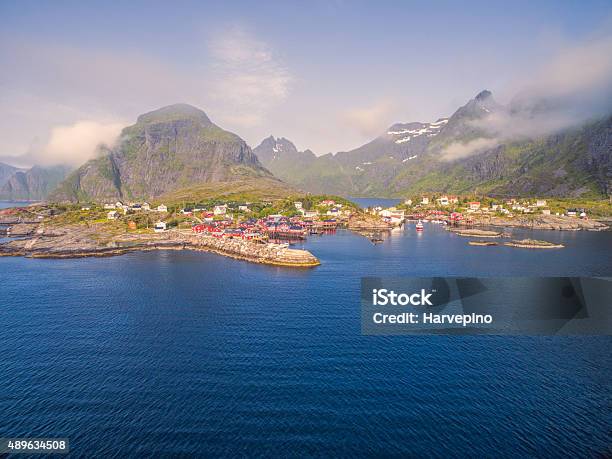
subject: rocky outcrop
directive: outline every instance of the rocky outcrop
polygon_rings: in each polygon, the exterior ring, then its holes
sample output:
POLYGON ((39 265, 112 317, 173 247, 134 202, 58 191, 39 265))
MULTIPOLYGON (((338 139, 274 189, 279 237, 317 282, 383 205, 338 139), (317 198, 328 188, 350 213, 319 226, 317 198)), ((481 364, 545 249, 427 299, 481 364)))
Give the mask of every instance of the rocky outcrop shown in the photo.
POLYGON ((379 218, 380 217, 370 215, 366 213, 359 213, 351 215, 348 222, 348 229, 356 232, 365 231, 382 231, 391 230, 394 226, 384 221, 379 218))
POLYGON ((545 249, 562 248, 565 246, 561 244, 556 244, 545 241, 529 239, 525 239, 521 240, 515 240, 505 243, 504 245, 512 247, 524 248, 537 249, 545 249))
POLYGON ((609 227, 605 224, 593 219, 584 219, 564 216, 544 215, 534 215, 530 216, 516 216, 512 218, 492 216, 490 217, 473 217, 473 224, 483 226, 515 227, 522 228, 549 230, 574 231, 584 230, 589 231, 598 231, 607 230, 609 227))
POLYGON ((460 236, 469 237, 499 238, 503 236, 503 233, 495 231, 482 230, 478 229, 467 229, 463 230, 459 229, 451 229, 450 231, 460 236))
POLYGON ((59 228, 41 225, 32 231, 34 236, 26 239, 14 240, 0 245, 0 256, 21 256, 33 258, 67 258, 115 256, 137 251, 162 250, 194 250, 211 252, 230 257, 257 263, 291 267, 313 267, 320 264, 319 260, 308 251, 291 249, 281 244, 265 244, 239 239, 219 239, 214 237, 174 231, 164 233, 128 234, 111 235, 102 225, 92 225, 88 226, 78 225, 59 228))

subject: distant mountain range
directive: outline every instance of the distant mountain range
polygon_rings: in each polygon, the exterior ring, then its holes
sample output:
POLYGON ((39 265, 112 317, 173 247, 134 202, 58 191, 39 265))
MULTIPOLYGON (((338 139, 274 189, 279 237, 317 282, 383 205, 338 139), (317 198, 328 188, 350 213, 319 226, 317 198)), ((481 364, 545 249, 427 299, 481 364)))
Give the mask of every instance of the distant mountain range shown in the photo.
POLYGON ((29 169, 22 169, 0 163, 0 199, 11 201, 33 201, 45 199, 51 191, 55 189, 58 185, 66 176, 71 168, 64 166, 57 166, 47 167, 35 166, 29 169))
POLYGON ((508 114, 513 108, 499 105, 489 91, 483 91, 448 118, 443 118, 431 123, 395 123, 374 140, 354 150, 316 157, 311 151, 299 152, 288 139, 269 137, 254 149, 266 167, 282 180, 311 192, 359 196, 392 197, 424 192, 469 193, 475 192, 494 195, 591 196, 606 196, 612 192, 612 117, 561 130, 553 134, 529 140, 495 141, 479 122, 494 114, 508 114), (453 158, 453 147, 465 150, 470 145, 482 146, 469 154, 462 153, 453 158))
POLYGON ((251 193, 257 188, 257 181, 261 180, 262 192, 273 182, 276 188, 292 189, 273 177, 271 173, 263 167, 249 146, 239 137, 214 125, 203 111, 186 104, 178 104, 165 107, 139 116, 136 123, 122 131, 118 145, 112 148, 101 147, 96 159, 90 160, 71 174, 48 199, 62 201, 113 200, 120 199, 137 200, 152 199, 181 190, 188 190, 177 194, 185 198, 189 197, 189 190, 203 184, 235 182, 237 186, 244 181, 249 181, 251 193))
POLYGON ((345 196, 398 197, 427 192, 472 193, 506 196, 525 196, 602 197, 612 194, 612 116, 582 125, 558 130, 553 134, 522 140, 499 140, 482 126, 493 115, 511 115, 515 107, 505 107, 497 103, 489 91, 482 91, 448 118, 441 118, 431 123, 415 122, 394 124, 375 139, 351 151, 317 156, 310 150, 300 151, 286 138, 267 137, 253 151, 240 137, 215 125, 203 111, 186 104, 171 105, 139 116, 135 124, 125 128, 115 146, 100 146, 96 157, 69 174, 66 167, 43 168, 36 166, 27 171, 0 163, 0 199, 22 200, 86 201, 174 199, 188 200, 211 197, 217 187, 223 196, 277 197, 296 193, 296 190, 345 196))
POLYGON ((14 174, 22 169, 3 163, 0 163, 0 187, 6 183, 14 174))

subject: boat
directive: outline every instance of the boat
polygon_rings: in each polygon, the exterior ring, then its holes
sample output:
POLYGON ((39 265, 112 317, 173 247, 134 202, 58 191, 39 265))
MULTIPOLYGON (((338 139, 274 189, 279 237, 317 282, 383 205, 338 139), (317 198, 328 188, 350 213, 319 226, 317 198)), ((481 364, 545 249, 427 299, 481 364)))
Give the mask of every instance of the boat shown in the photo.
POLYGON ((416 231, 418 232, 422 232, 424 228, 423 224, 421 220, 419 220, 416 225, 416 231))
POLYGON ((377 233, 373 233, 371 237, 370 238, 371 242, 375 244, 383 242, 384 240, 381 233, 379 232, 377 233))

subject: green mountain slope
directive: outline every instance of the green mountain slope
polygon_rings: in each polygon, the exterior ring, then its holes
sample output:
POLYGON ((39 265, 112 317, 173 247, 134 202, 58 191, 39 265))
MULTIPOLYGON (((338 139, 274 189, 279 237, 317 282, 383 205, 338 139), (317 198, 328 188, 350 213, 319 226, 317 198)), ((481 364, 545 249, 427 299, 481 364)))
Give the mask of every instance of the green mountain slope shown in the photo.
POLYGON ((257 178, 271 178, 272 174, 262 166, 247 144, 238 136, 222 129, 211 122, 203 111, 185 104, 179 104, 166 107, 140 116, 135 124, 124 129, 116 146, 112 148, 101 147, 97 158, 89 161, 68 177, 49 198, 58 201, 108 200, 123 199, 132 200, 151 199, 176 190, 214 182, 229 182, 257 178))
POLYGON ((539 195, 544 196, 601 197, 611 194, 612 117, 593 122, 535 139, 501 143, 498 141, 486 148, 490 135, 480 127, 480 121, 491 115, 508 109, 496 103, 489 91, 483 91, 447 119, 441 119, 433 123, 410 123, 393 125, 379 137, 355 150, 303 160, 299 152, 288 151, 283 160, 271 160, 269 155, 264 155, 263 163, 284 180, 312 192, 359 196, 392 197, 421 192, 469 193, 477 192, 511 196, 539 195), (453 160, 446 154, 450 145, 462 145, 480 138, 486 147, 453 160))

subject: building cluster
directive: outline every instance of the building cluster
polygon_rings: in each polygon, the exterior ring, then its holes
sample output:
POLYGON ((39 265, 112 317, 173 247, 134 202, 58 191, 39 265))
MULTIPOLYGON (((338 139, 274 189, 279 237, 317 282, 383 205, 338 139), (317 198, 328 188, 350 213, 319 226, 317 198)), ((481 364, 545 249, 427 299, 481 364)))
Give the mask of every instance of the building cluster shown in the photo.
POLYGON ((406 214, 405 210, 394 207, 385 208, 378 206, 368 210, 371 213, 380 216, 382 220, 388 223, 395 225, 400 225, 404 222, 406 218, 406 214))
POLYGON ((309 234, 315 234, 324 231, 334 231, 339 223, 334 219, 311 219, 300 217, 289 217, 278 214, 261 219, 252 218, 236 224, 229 218, 221 220, 208 220, 192 226, 193 233, 206 234, 219 238, 238 238, 246 240, 291 239, 303 239, 309 234))
MULTIPOLYGON (((293 206, 299 215, 292 217, 280 215, 271 215, 262 219, 251 218, 244 220, 248 215, 254 211, 251 207, 254 203, 222 203, 207 208, 199 207, 185 207, 176 212, 186 217, 190 217, 194 233, 206 233, 216 237, 226 237, 247 239, 278 238, 302 238, 309 234, 336 229, 339 221, 346 221, 351 214, 351 209, 333 200, 323 200, 317 204, 316 209, 305 210, 303 201, 293 201, 293 206)), ((117 220, 121 214, 125 215, 134 212, 151 212, 168 213, 168 207, 163 204, 153 208, 149 203, 124 203, 119 201, 105 204, 104 209, 108 211, 107 220, 117 220)), ((155 232, 163 232, 167 230, 167 223, 160 219, 153 227, 155 232)), ((255 203, 254 209, 262 205, 271 206, 272 202, 255 203)), ((128 222, 128 226, 132 229, 136 229, 136 222, 128 222)))
MULTIPOLYGON (((511 217, 517 214, 534 214, 551 215, 552 213, 545 199, 523 199, 487 200, 486 204, 480 201, 461 201, 457 196, 447 195, 443 195, 438 197, 422 196, 418 203, 414 203, 412 199, 406 199, 404 202, 405 206, 416 208, 429 208, 436 207, 440 208, 449 207, 470 214, 500 214, 511 217)), ((556 212, 555 216, 564 216, 586 218, 587 216, 585 209, 569 209, 564 212, 556 212)))
MULTIPOLYGON (((131 211, 137 212, 142 211, 154 211, 162 213, 167 213, 168 209, 166 205, 162 204, 158 205, 157 207, 152 209, 149 203, 146 202, 142 203, 129 203, 125 204, 120 201, 113 203, 105 203, 103 207, 105 210, 109 210, 106 217, 110 220, 113 220, 117 218, 119 214, 119 212, 123 212, 124 215, 131 211)), ((88 208, 82 208, 82 210, 88 210, 91 208, 87 207, 88 208)))

